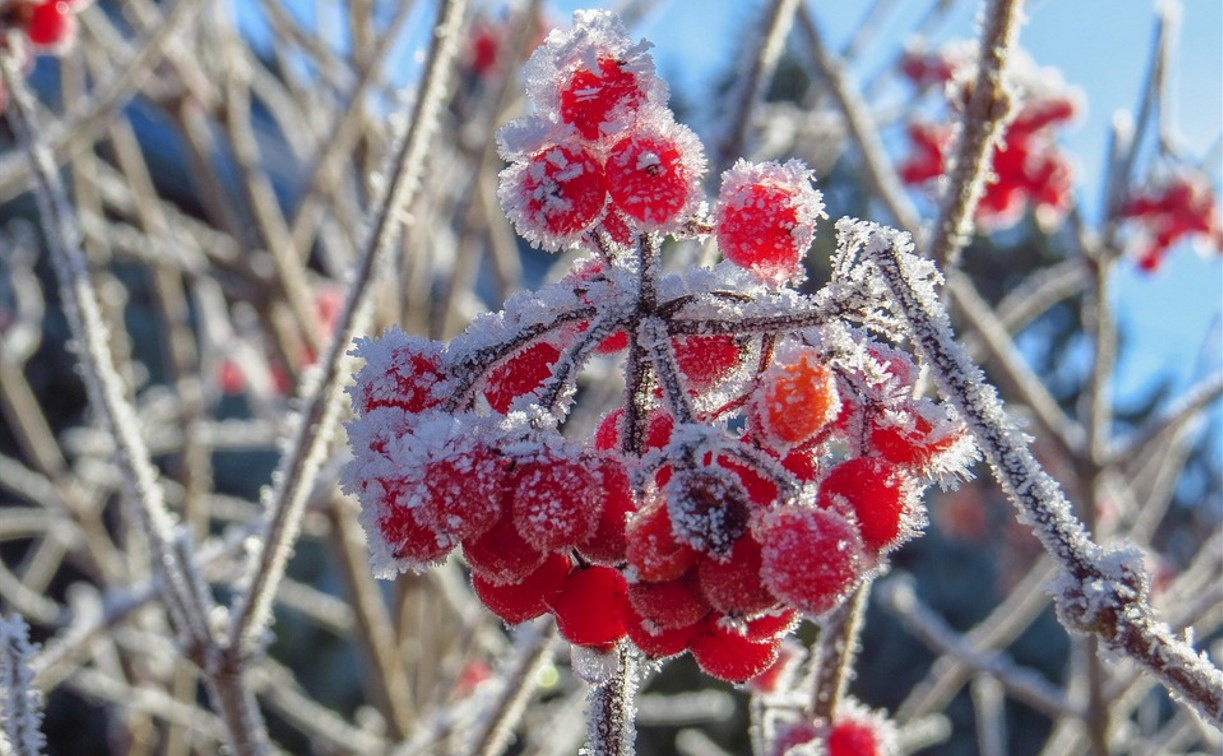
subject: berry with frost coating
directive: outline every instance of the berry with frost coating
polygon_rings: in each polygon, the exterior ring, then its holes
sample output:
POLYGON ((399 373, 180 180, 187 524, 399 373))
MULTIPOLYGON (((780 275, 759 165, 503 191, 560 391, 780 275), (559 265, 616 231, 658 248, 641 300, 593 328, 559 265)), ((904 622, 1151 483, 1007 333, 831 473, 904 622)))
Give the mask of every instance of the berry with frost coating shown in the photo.
POLYGON ((628 637, 641 652, 651 659, 662 659, 680 654, 687 649, 694 635, 701 626, 700 621, 691 625, 668 629, 662 628, 639 614, 631 606, 626 616, 626 629, 628 637))
POLYGON ((822 614, 836 607, 845 597, 861 577, 865 564, 861 536, 851 522, 831 510, 787 507, 770 513, 762 525, 760 536, 762 547, 762 579, 767 588, 790 606, 811 614, 822 614))
POLYGON ((698 551, 724 558, 729 554, 736 541, 747 532, 750 504, 747 492, 731 472, 715 467, 693 469, 679 469, 662 490, 675 537, 698 551))
POLYGON ((367 361, 357 374, 354 387, 350 391, 355 409, 360 413, 368 413, 379 407, 398 407, 414 415, 438 404, 443 398, 447 378, 443 365, 443 348, 439 343, 426 339, 408 335, 398 328, 391 328, 379 340, 363 338, 356 341, 355 353, 367 361))
POLYGON ((821 194, 812 187, 812 172, 799 161, 792 160, 782 164, 774 162, 758 164, 740 160, 724 173, 716 211, 718 245, 724 257, 731 262, 750 271, 763 280, 776 285, 791 278, 800 271, 802 258, 813 241, 817 219, 825 216, 821 194))
POLYGON ((719 559, 704 555, 700 559, 697 570, 703 595, 714 608, 725 614, 741 616, 751 616, 772 608, 779 602, 764 586, 761 576, 762 558, 760 545, 749 534, 737 540, 726 559, 719 559))
POLYGON ((407 506, 403 502, 407 490, 415 486, 415 482, 398 479, 379 479, 371 482, 370 488, 377 501, 374 510, 377 514, 377 529, 389 547, 394 559, 404 561, 407 567, 418 571, 441 561, 453 550, 455 543, 443 537, 434 529, 419 522, 416 510, 407 506))
POLYGON ((449 454, 428 464, 423 472, 416 518, 421 523, 446 536, 453 542, 477 538, 493 526, 501 516, 503 491, 505 478, 503 459, 486 446, 477 446, 473 449, 449 454))
POLYGON ((639 129, 612 147, 605 166, 607 188, 617 208, 647 230, 671 230, 694 211, 701 199, 699 183, 706 162, 699 141, 687 127, 669 121, 661 128, 639 129))
POLYGON ((508 359, 488 373, 484 389, 484 395, 492 409, 503 414, 508 412, 516 399, 536 391, 551 377, 552 367, 560 357, 560 350, 551 343, 540 341, 508 359))
POLYGON ((550 145, 523 162, 514 163, 502 172, 498 195, 504 210, 520 234, 534 245, 547 250, 555 250, 570 244, 594 224, 601 214, 607 197, 604 173, 597 160, 579 144, 550 145))
POLYGON ((514 474, 515 481, 511 511, 514 525, 519 535, 534 547, 544 551, 572 548, 590 536, 599 521, 605 498, 601 480, 587 459, 545 456, 521 464, 514 474))
POLYGON ((637 508, 630 481, 623 465, 615 459, 602 456, 594 465, 602 479, 604 501, 595 528, 589 537, 577 545, 578 550, 585 559, 596 564, 615 565, 624 561, 627 547, 626 529, 628 520, 637 508))
POLYGON ((763 438, 768 444, 784 449, 809 441, 836 419, 841 407, 835 377, 812 348, 797 349, 792 359, 776 362, 763 377, 758 393, 750 409, 751 415, 763 438))
POLYGON ((630 603, 637 614, 662 629, 672 629, 694 625, 708 614, 712 609, 701 593, 694 575, 691 571, 679 579, 662 582, 650 582, 640 581, 629 586, 628 596, 630 603))
POLYGON ((732 336, 724 334, 694 335, 675 338, 671 342, 677 365, 690 391, 696 393, 704 393, 727 377, 739 366, 742 355, 740 347, 732 336))
POLYGON ((585 139, 595 140, 603 136, 603 129, 632 118, 645 96, 638 77, 628 66, 611 57, 603 57, 598 60, 595 67, 578 69, 559 92, 559 114, 563 122, 574 126, 585 139))

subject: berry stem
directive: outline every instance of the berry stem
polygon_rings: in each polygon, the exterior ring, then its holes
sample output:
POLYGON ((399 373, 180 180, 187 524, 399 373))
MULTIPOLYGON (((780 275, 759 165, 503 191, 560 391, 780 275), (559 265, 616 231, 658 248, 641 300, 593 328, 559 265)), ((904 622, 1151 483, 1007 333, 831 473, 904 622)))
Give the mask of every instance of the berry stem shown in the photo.
POLYGON ((859 636, 862 627, 871 581, 864 581, 848 599, 821 621, 819 634, 814 651, 814 683, 812 693, 811 712, 814 719, 827 723, 833 721, 838 705, 844 697, 853 670, 856 654, 860 647, 859 636))
POLYGON ((583 753, 592 756, 630 756, 635 753, 634 701, 638 682, 638 660, 636 655, 626 643, 621 643, 617 651, 618 657, 617 671, 605 682, 592 687, 588 697, 588 723, 587 740, 583 753))

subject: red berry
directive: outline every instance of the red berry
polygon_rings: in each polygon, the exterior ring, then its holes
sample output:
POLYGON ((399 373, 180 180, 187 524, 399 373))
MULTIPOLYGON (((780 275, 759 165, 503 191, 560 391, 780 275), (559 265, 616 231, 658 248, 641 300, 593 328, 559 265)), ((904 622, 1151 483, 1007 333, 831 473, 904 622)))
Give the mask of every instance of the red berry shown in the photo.
POLYGON ((553 457, 525 462, 516 471, 512 510, 514 524, 520 536, 538 550, 547 551, 571 548, 583 541, 593 532, 603 509, 605 498, 601 479, 587 459, 553 457))
POLYGON ((799 272, 801 259, 813 241, 816 220, 824 214, 821 195, 811 187, 811 173, 799 162, 752 164, 741 160, 723 174, 716 216, 718 245, 726 259, 772 283, 780 283, 799 272))
POLYGON ((580 134, 589 141, 602 137, 604 125, 610 127, 618 122, 631 121, 643 99, 643 93, 634 73, 625 69, 615 58, 603 57, 597 61, 597 71, 586 68, 579 69, 561 90, 559 98, 561 120, 565 123, 574 125, 580 134))
POLYGON ((442 386, 447 378, 442 363, 442 346, 436 342, 406 334, 396 328, 389 331, 380 339, 357 341, 357 353, 367 361, 356 377, 354 393, 356 409, 363 414, 380 407, 398 407, 414 415, 436 405, 442 400, 442 386))
POLYGON ((484 389, 484 395, 492 408, 499 413, 507 413, 515 399, 538 390, 552 374, 551 369, 560 356, 560 350, 551 343, 537 342, 521 352, 511 357, 488 373, 484 389))
POLYGON ((703 555, 698 564, 700 586, 704 596, 714 608, 725 614, 740 616, 750 616, 764 611, 776 605, 779 601, 764 587, 760 572, 762 563, 760 545, 748 534, 736 541, 728 559, 719 559, 703 555))
POLYGON ((700 623, 671 629, 664 629, 644 618, 630 606, 626 616, 626 628, 629 639, 650 659, 659 659, 674 656, 683 652, 688 646, 693 636, 701 625, 700 623))
POLYGON ((629 564, 635 568, 639 579, 658 582, 675 579, 684 574, 696 561, 697 553, 688 545, 679 541, 675 537, 666 506, 656 503, 639 511, 629 524, 626 533, 627 542, 626 557, 629 564))
POLYGON ((455 542, 476 538, 493 526, 500 517, 505 483, 504 462, 487 447, 478 446, 472 450, 455 453, 428 464, 422 476, 421 502, 417 514, 418 520, 439 532, 445 533, 455 542))
POLYGON ((590 536, 577 546, 584 559, 597 564, 614 565, 624 562, 627 545, 626 531, 628 519, 637 508, 627 473, 619 461, 604 456, 596 465, 603 482, 604 503, 596 527, 590 536))
POLYGON ((571 568, 571 563, 568 557, 562 554, 553 554, 537 569, 519 581, 499 586, 474 573, 472 579, 476 594, 492 612, 509 624, 516 624, 535 618, 547 612, 546 599, 562 589, 571 568))
POLYGON ((846 507, 856 516, 863 543, 869 548, 877 551, 894 545, 900 534, 906 501, 899 471, 889 462, 874 458, 858 458, 845 461, 831 469, 820 485, 817 503, 822 508, 846 512, 846 507))
POLYGON ((732 473, 717 467, 694 469, 680 469, 666 485, 663 492, 676 538, 700 551, 723 557, 729 554, 735 542, 747 531, 750 507, 748 494, 732 473))
POLYGON ((617 208, 647 229, 658 229, 685 215, 699 200, 699 178, 705 164, 699 141, 687 128, 669 123, 664 132, 640 131, 616 144, 611 151, 606 164, 607 187, 617 208))
POLYGON ((532 572, 546 560, 547 554, 523 540, 516 530, 508 506, 500 518, 490 529, 480 536, 463 542, 464 556, 472 571, 492 583, 502 585, 521 579, 532 572))
POLYGON ((419 522, 416 509, 406 506, 406 492, 417 485, 415 481, 400 479, 380 479, 369 482, 367 490, 376 498, 375 510, 378 527, 394 558, 406 561, 415 569, 438 563, 454 548, 455 542, 419 522))
POLYGON ((604 649, 613 645, 626 634, 625 616, 629 611, 626 581, 619 571, 610 567, 595 566, 571 572, 562 589, 548 598, 547 602, 554 614, 560 635, 575 645, 604 649))
POLYGON ((675 338, 671 342, 677 365, 690 391, 697 393, 704 393, 730 375, 740 363, 741 355, 740 348, 732 336, 723 334, 714 335, 695 335, 675 338))
POLYGON ((775 662, 779 654, 780 640, 752 641, 722 626, 711 617, 694 637, 689 649, 702 670, 713 677, 729 682, 740 683, 759 675, 775 662))
POLYGON ((952 447, 958 439, 958 432, 943 433, 939 436, 933 436, 933 423, 917 411, 906 417, 911 424, 908 428, 901 424, 876 425, 870 435, 869 446, 885 459, 894 464, 909 467, 922 467, 952 447))
POLYGON ((49 0, 28 7, 25 23, 26 35, 32 44, 38 47, 54 47, 66 41, 75 30, 75 21, 70 3, 63 0, 49 0))
POLYGON ((663 629, 671 629, 693 625, 705 617, 710 611, 710 606, 701 594, 694 575, 690 574, 675 580, 663 582, 638 582, 629 586, 628 597, 633 609, 642 617, 663 629))
POLYGON ((790 507, 772 512, 762 525, 762 577, 765 585, 772 593, 792 607, 811 614, 822 614, 836 607, 858 580, 864 567, 861 536, 847 519, 829 510, 790 507))
POLYGON ((819 355, 812 349, 804 348, 795 353, 793 360, 775 363, 765 375, 754 401, 749 410, 766 443, 783 449, 809 441, 836 419, 841 407, 834 373, 820 361, 819 355))
POLYGON ((755 694, 766 694, 778 692, 786 672, 792 665, 796 656, 795 648, 788 644, 782 644, 779 648, 778 658, 765 670, 748 681, 748 689, 755 694))
POLYGON ((555 250, 568 244, 593 225, 602 213, 607 198, 607 188, 603 171, 593 156, 578 144, 550 146, 537 153, 527 161, 513 164, 502 172, 499 197, 506 214, 523 237, 541 248, 555 250))
POLYGON ((828 756, 879 756, 882 752, 874 728, 867 723, 850 720, 844 720, 834 724, 828 736, 827 750, 828 756))

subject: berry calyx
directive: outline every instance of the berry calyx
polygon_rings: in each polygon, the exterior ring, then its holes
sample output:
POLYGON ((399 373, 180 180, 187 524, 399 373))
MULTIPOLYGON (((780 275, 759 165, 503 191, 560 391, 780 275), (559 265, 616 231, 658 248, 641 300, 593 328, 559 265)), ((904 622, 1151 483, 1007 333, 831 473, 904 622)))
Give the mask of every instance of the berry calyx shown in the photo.
POLYGON ((679 469, 666 485, 663 491, 675 537, 698 551, 724 557, 729 554, 734 544, 747 531, 749 515, 749 496, 733 474, 720 468, 709 467, 696 469, 679 469))

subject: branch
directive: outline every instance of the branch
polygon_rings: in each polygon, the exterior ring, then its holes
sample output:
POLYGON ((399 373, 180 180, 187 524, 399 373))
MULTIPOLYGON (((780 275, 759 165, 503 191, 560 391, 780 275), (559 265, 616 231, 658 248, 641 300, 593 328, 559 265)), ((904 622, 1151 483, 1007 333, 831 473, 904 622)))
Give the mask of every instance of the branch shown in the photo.
POLYGON ((1071 511, 1070 504, 1056 482, 1041 468, 1007 416, 994 388, 988 385, 961 345, 955 342, 946 314, 935 293, 932 282, 937 276, 932 266, 913 256, 911 240, 903 233, 858 221, 844 220, 837 224, 842 244, 874 264, 910 325, 910 335, 945 400, 957 410, 977 441, 1002 488, 1048 552, 1061 564, 1063 574, 1052 588, 1061 622, 1074 631, 1097 635, 1104 644, 1142 664, 1176 694, 1195 707, 1206 719, 1223 724, 1223 674, 1156 618, 1147 600, 1148 582, 1141 570, 1141 556, 1129 549, 1106 551, 1093 542, 1071 511))

